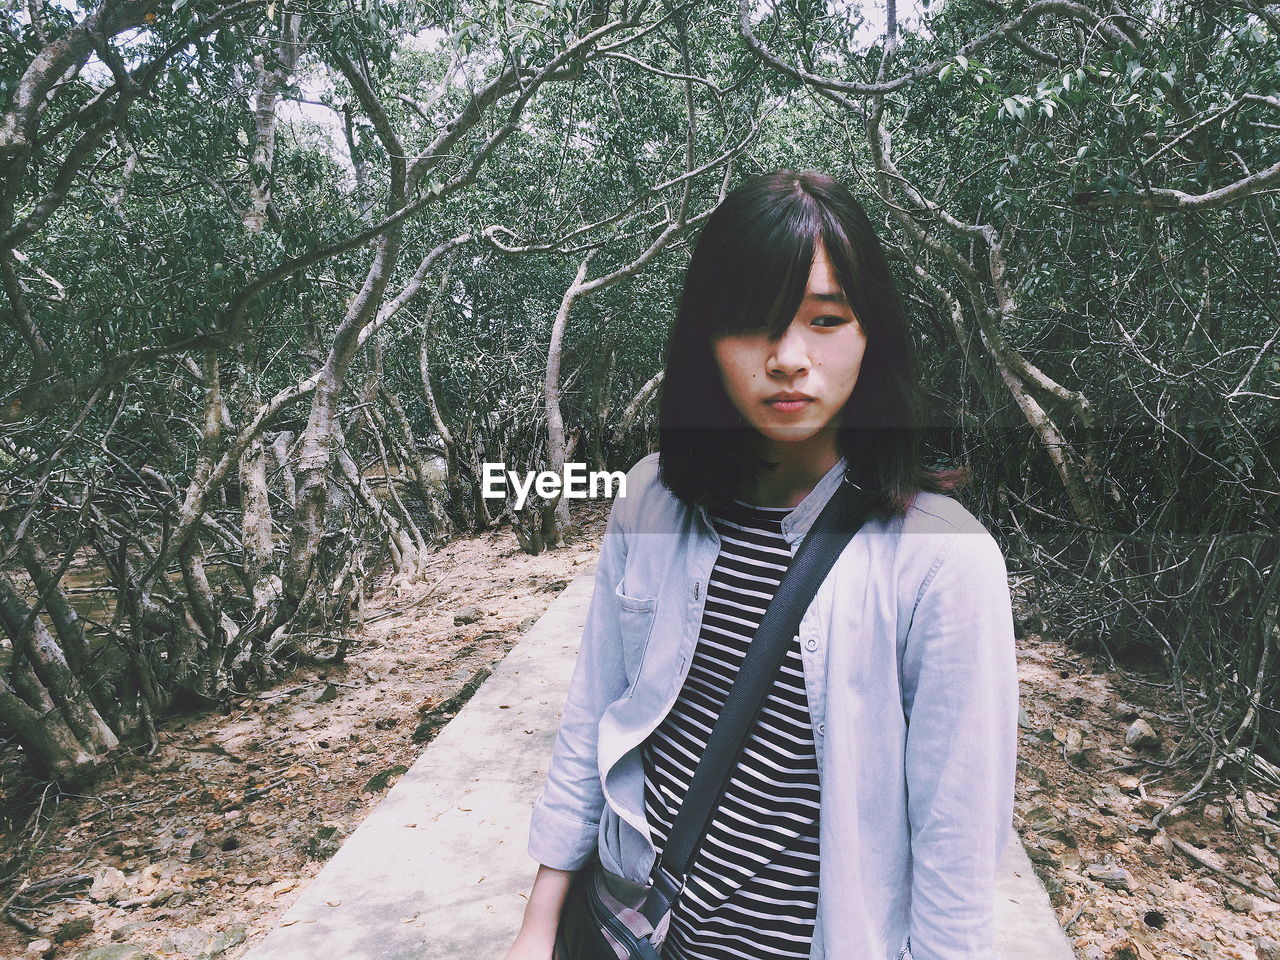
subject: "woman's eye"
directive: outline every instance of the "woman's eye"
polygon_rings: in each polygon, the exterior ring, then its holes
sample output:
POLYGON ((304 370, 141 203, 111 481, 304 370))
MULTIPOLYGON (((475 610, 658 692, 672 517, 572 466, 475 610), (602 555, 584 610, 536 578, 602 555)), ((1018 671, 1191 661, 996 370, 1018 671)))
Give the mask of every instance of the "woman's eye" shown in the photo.
POLYGON ((813 322, 815 326, 827 327, 831 327, 840 325, 849 322, 848 318, 837 316, 829 316, 816 317, 813 322))

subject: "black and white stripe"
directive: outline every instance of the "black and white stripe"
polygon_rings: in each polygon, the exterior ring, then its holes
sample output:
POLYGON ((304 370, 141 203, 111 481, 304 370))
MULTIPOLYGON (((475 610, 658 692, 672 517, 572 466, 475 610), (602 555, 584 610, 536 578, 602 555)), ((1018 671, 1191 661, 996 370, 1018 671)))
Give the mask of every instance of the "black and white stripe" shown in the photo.
MULTIPOLYGON (((817 906, 819 786, 816 758, 798 636, 794 639, 695 859, 675 910, 663 954, 664 960, 735 960, 809 957, 817 906)), ((781 521, 792 509, 759 507, 736 501, 715 511, 711 517, 721 539, 721 550, 710 577, 698 643, 685 683, 669 714, 643 745, 646 814, 659 854, 746 650, 793 554, 781 532, 781 521)))

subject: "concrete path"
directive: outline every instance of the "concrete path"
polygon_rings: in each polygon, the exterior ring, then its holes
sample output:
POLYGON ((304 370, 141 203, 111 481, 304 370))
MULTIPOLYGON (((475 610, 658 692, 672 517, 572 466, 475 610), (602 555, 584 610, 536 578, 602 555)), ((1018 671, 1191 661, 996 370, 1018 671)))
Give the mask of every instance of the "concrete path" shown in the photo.
MULTIPOLYGON (((577 577, 513 649, 455 718, 448 723, 284 915, 278 927, 242 958, 250 960, 502 960, 519 927, 527 893, 537 867, 525 851, 530 810, 545 775, 592 588, 591 573, 577 577)), ((996 905, 1000 960, 1073 960, 1073 954, 1021 844, 1014 841, 1005 857, 996 905)))

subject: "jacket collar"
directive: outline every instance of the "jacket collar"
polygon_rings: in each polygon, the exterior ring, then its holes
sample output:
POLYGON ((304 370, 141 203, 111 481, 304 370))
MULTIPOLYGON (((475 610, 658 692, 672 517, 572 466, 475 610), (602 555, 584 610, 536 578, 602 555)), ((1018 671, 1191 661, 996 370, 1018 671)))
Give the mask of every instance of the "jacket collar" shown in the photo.
MULTIPOLYGON (((821 511, 843 480, 847 462, 842 456, 817 483, 805 497, 783 520, 781 526, 782 535, 792 547, 805 536, 821 511)), ((704 506, 699 505, 697 510, 708 529, 714 529, 704 506)))

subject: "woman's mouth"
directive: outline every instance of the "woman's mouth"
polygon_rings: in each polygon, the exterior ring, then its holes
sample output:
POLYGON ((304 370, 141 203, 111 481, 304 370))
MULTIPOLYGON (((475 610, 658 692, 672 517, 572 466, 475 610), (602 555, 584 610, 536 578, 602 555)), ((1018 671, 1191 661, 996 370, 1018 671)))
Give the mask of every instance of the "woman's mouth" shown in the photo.
POLYGON ((768 398, 765 402, 775 410, 782 413, 792 413, 800 410, 813 401, 813 398, 803 394, 791 393, 784 393, 768 398))

